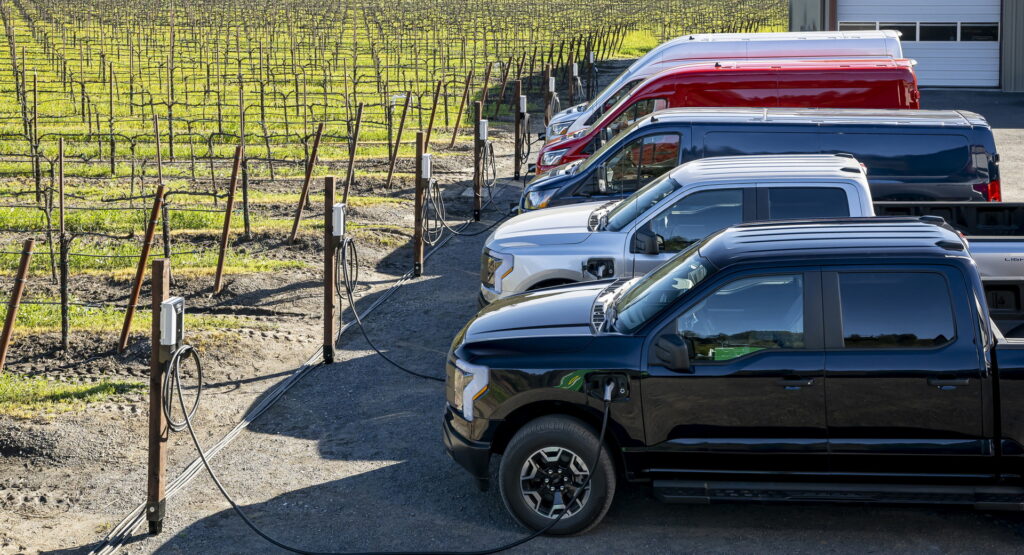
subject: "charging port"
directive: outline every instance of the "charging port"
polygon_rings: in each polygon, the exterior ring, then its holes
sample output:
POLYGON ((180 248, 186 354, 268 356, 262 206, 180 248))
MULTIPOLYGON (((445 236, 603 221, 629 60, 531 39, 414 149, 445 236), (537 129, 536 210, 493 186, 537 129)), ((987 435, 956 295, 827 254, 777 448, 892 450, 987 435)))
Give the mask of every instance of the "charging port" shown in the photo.
POLYGON ((603 400, 606 386, 611 381, 614 385, 611 399, 613 402, 629 400, 629 381, 627 376, 623 374, 605 373, 592 373, 587 376, 586 381, 586 390, 587 394, 599 399, 603 400))

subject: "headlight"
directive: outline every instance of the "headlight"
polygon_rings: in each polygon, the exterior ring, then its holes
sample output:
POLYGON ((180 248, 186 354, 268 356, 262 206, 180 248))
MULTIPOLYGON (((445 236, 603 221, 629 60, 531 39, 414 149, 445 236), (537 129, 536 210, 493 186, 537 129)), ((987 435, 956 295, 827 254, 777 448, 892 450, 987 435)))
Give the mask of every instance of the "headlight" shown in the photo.
POLYGON ((558 165, 561 160, 568 150, 569 149, 562 149, 558 150, 554 150, 550 151, 544 153, 541 160, 542 165, 547 166, 551 166, 558 165))
POLYGON ((497 253, 484 248, 481 259, 481 283, 485 286, 500 292, 501 288, 501 279, 507 276, 512 271, 514 259, 512 255, 497 253))
POLYGON ((567 121, 565 122, 552 123, 547 129, 546 138, 553 138, 564 133, 572 124, 572 121, 567 121))
POLYGON ((486 366, 473 364, 459 359, 455 361, 456 369, 453 375, 452 384, 455 394, 453 398, 456 409, 460 410, 467 421, 472 421, 474 417, 474 401, 480 397, 486 392, 489 382, 489 368, 486 366))
POLYGON ((558 190, 557 188, 530 191, 526 196, 525 209, 530 210, 545 208, 558 190))

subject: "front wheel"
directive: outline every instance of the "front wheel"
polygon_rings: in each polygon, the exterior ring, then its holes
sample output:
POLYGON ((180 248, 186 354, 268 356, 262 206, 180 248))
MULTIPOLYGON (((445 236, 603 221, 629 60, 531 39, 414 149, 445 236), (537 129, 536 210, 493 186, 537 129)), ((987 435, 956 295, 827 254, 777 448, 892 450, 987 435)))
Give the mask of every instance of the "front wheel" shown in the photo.
POLYGON ((568 535, 582 533, 597 525, 609 509, 615 492, 616 478, 613 465, 606 448, 600 444, 594 431, 580 420, 567 416, 558 415, 538 418, 522 427, 510 441, 501 460, 499 471, 499 488, 506 508, 522 525, 538 531, 549 525, 564 512, 566 514, 546 533, 554 535, 568 535), (600 457, 594 465, 600 447, 600 457))

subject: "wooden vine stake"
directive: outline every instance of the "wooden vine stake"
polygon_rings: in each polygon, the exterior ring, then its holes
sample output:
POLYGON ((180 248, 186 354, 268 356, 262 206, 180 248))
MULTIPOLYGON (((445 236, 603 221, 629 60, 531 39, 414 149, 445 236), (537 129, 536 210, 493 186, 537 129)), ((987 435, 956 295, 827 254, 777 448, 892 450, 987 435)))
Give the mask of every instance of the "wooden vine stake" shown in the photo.
POLYGON ((24 241, 20 261, 13 288, 8 304, 7 312, 0 340, 0 373, 2 373, 11 340, 19 306, 27 278, 35 239, 29 238, 24 241))
MULTIPOLYGON (((213 295, 219 294, 222 288, 223 269, 224 265, 234 203, 237 181, 242 153, 242 148, 239 144, 235 150, 226 206, 222 234, 220 239, 218 261, 215 276, 215 281, 213 289, 213 295)), ((301 212, 302 201, 300 198, 300 210, 301 212)))

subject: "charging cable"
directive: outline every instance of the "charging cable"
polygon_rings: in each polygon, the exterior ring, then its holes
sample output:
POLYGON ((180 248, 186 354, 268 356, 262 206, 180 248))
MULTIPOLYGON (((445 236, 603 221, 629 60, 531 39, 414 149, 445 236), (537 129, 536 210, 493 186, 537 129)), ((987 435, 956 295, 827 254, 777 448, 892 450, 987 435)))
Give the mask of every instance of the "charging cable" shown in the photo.
MULTIPOLYGON (((275 539, 263 531, 253 523, 224 487, 210 464, 194 430, 192 417, 186 407, 181 388, 180 372, 176 368, 168 373, 178 394, 178 400, 184 415, 184 423, 206 470, 219 491, 246 525, 256 534, 273 545, 287 551, 303 555, 393 555, 401 553, 412 555, 439 555, 443 554, 462 555, 487 555, 507 550, 528 542, 544 534, 557 525, 568 511, 564 510, 550 523, 543 528, 510 543, 496 547, 472 551, 428 551, 420 552, 402 551, 380 552, 321 552, 309 551, 290 546, 275 539)), ((610 378, 604 389, 602 422, 598 438, 597 448, 591 467, 596 470, 590 473, 565 506, 570 508, 583 492, 588 490, 592 477, 596 473, 604 447, 604 439, 606 434, 612 395, 615 385, 610 378)), ((190 355, 199 367, 200 361, 198 354, 190 355)), ((193 348, 187 346, 191 353, 196 353, 193 348)))
MULTIPOLYGON (((197 350, 190 345, 182 345, 174 351, 167 364, 162 386, 162 397, 163 401, 162 408, 170 430, 176 432, 184 430, 188 421, 194 418, 197 412, 203 387, 203 376, 202 365, 197 350), (174 391, 171 387, 173 383, 178 385, 176 394, 181 395, 180 380, 180 371, 181 361, 186 358, 193 360, 196 366, 197 380, 197 387, 195 397, 190 410, 183 412, 183 419, 177 420, 172 416, 174 391)), ((182 410, 185 411, 184 400, 181 398, 182 410)))

